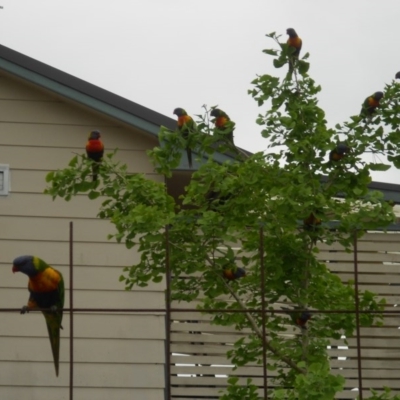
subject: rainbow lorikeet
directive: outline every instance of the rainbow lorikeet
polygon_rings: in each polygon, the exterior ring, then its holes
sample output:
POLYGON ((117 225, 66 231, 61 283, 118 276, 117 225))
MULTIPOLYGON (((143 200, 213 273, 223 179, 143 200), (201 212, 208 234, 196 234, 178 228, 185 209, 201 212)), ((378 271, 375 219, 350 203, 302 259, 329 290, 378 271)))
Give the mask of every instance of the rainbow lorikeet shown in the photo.
POLYGON ((233 135, 235 124, 234 122, 230 120, 229 116, 223 111, 221 109, 215 108, 211 111, 210 115, 215 118, 213 121, 217 129, 223 131, 225 137, 233 144, 234 144, 233 135))
POLYGON ((29 277, 28 288, 30 295, 27 306, 24 306, 20 312, 23 314, 37 308, 48 309, 48 311, 42 311, 45 318, 51 346, 56 374, 58 377, 59 369, 60 331, 63 314, 64 298, 64 282, 62 274, 50 266, 40 258, 33 256, 20 256, 13 260, 12 272, 21 272, 25 274, 29 277))
POLYGON ((340 143, 330 152, 329 156, 329 160, 332 161, 337 161, 341 160, 350 149, 345 143, 340 143))
POLYGON ((212 190, 208 192, 206 196, 209 204, 209 209, 210 209, 214 211, 218 211, 219 210, 219 206, 223 206, 232 196, 232 194, 227 194, 222 196, 220 192, 218 191, 212 190))
POLYGON ((309 230, 313 230, 317 228, 317 226, 321 225, 322 222, 320 218, 316 217, 314 213, 310 213, 310 215, 306 218, 303 220, 304 226, 305 229, 309 230))
POLYGON ((289 64, 289 72, 293 71, 295 60, 299 58, 300 53, 302 46, 302 39, 297 35, 296 31, 292 28, 288 28, 286 32, 289 36, 287 43, 289 47, 294 48, 294 50, 290 57, 289 64))
POLYGON ((240 267, 234 268, 228 267, 230 268, 224 268, 222 273, 225 278, 230 281, 238 279, 246 276, 246 273, 244 269, 240 267))
POLYGON ((99 169, 99 165, 102 159, 104 152, 104 146, 100 138, 101 136, 99 131, 93 131, 89 133, 88 140, 86 144, 86 149, 87 157, 93 161, 92 169, 93 173, 92 178, 95 182, 97 179, 99 169))
MULTIPOLYGON (((311 319, 312 315, 310 312, 306 311, 294 311, 286 314, 290 315, 290 317, 293 323, 298 326, 302 329, 307 329, 306 326, 307 322, 311 319)), ((296 310, 296 307, 295 309, 291 309, 286 307, 280 307, 284 310, 296 310)))
POLYGON ((383 92, 377 91, 379 92, 376 92, 372 95, 366 98, 364 102, 363 103, 362 108, 360 113, 360 117, 364 117, 371 116, 376 112, 376 108, 380 106, 380 101, 383 97, 384 96, 383 92))
POLYGON ((396 79, 400 79, 400 71, 396 73, 395 78, 396 79))
POLYGON ((178 130, 182 136, 186 141, 186 150, 189 168, 192 168, 192 152, 188 142, 189 142, 189 136, 191 132, 195 129, 196 125, 192 118, 187 113, 183 108, 177 107, 172 113, 178 116, 177 126, 178 130))

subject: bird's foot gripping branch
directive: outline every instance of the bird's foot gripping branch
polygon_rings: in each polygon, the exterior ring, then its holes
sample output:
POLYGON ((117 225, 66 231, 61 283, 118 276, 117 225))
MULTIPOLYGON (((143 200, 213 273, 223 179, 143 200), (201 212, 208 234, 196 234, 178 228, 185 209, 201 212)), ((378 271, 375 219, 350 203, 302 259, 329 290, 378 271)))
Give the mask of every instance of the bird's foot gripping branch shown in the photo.
MULTIPOLYGON (((111 236, 140 252, 140 262, 126 268, 120 279, 128 290, 135 285, 146 286, 149 281, 160 282, 164 277, 167 245, 169 249, 172 299, 179 301, 197 301, 201 310, 224 310, 209 314, 212 322, 244 333, 228 353, 229 362, 239 368, 251 364, 263 364, 263 349, 267 351, 268 369, 274 378, 269 389, 274 399, 301 400, 331 399, 345 386, 339 370, 331 371, 327 347, 332 339, 339 340, 354 334, 356 323, 354 311, 356 294, 352 283, 344 284, 318 257, 318 242, 341 245, 345 251, 351 251, 355 235, 362 236, 367 230, 385 227, 394 220, 393 211, 380 192, 370 192, 371 171, 388 169, 391 165, 364 159, 365 152, 386 156, 395 167, 400 165, 399 143, 400 85, 394 82, 385 86, 384 96, 373 95, 363 102, 361 115, 351 116, 348 122, 330 128, 316 98, 321 89, 309 75, 308 53, 300 59, 300 49, 305 47, 294 29, 288 29, 289 41, 283 44, 275 33, 266 35, 275 42, 275 48, 264 50, 271 57, 278 76, 267 74, 257 76, 249 93, 261 107, 257 122, 266 141, 267 152, 248 156, 232 143, 234 124, 226 112, 214 106, 196 124, 183 108, 175 108, 178 119, 176 132, 161 127, 159 138, 161 145, 148 152, 159 174, 170 177, 183 159, 194 171, 181 199, 175 199, 167 194, 165 185, 148 179, 144 175, 128 173, 127 167, 117 163, 118 153, 106 155, 96 170, 98 180, 91 181, 93 162, 83 155, 75 157, 66 169, 48 174, 47 194, 68 199, 79 193, 87 193, 90 199, 103 198, 98 216, 114 223, 116 233, 111 236), (260 313, 263 303, 268 308, 264 318, 260 313), (349 311, 344 313, 328 312, 333 309, 349 311), (163 230, 168 226, 168 244, 163 230)), ((372 292, 359 292, 360 324, 369 326, 379 321, 384 301, 379 302, 372 292)), ((250 378, 243 384, 232 376, 221 399, 259 399, 258 388, 250 378)), ((373 393, 371 399, 382 398, 373 393)))

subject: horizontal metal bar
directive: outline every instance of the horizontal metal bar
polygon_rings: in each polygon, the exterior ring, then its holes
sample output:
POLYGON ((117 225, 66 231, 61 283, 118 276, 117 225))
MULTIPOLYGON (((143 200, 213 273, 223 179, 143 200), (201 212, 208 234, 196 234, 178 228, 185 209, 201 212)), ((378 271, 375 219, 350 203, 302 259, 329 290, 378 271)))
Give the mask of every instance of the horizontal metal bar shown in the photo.
MULTIPOLYGON (((159 312, 161 313, 166 312, 166 309, 146 308, 73 308, 72 311, 74 312, 129 312, 127 313, 136 312, 159 312)), ((228 313, 244 313, 248 312, 253 313, 262 313, 262 309, 208 309, 202 310, 195 308, 189 308, 185 309, 177 308, 171 308, 171 312, 188 312, 211 313, 217 312, 228 313)), ((291 310, 266 310, 266 314, 286 314, 297 313, 305 311, 314 314, 355 314, 357 310, 308 310, 295 309, 291 310)), ((364 314, 379 314, 392 315, 396 317, 400 315, 400 309, 398 310, 368 311, 360 310, 359 313, 364 314)), ((0 312, 21 312, 21 308, 0 308, 0 312)), ((44 308, 42 309, 36 308, 33 310, 26 311, 27 313, 41 311, 54 312, 54 309, 44 308)), ((64 308, 62 312, 67 312, 71 311, 71 308, 64 308)))

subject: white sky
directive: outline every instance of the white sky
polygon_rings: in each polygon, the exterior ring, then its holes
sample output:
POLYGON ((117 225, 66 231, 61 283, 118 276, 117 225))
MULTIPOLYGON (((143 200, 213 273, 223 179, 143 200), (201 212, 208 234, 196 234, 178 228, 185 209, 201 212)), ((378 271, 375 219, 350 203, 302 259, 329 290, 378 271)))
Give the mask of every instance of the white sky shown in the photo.
MULTIPOLYGON (((262 53, 262 49, 271 47, 274 43, 264 35, 276 31, 286 40, 286 29, 293 26, 303 40, 302 54, 310 53, 310 74, 322 88, 320 103, 331 126, 344 121, 351 115, 358 114, 364 99, 391 81, 400 67, 398 51, 398 28, 400 13, 400 0, 124 0, 0 0, 4 9, 0 11, 0 43, 13 49, 173 118, 172 112, 175 107, 184 107, 191 115, 202 113, 202 105, 218 105, 236 122, 235 141, 237 145, 253 152, 266 149, 268 143, 260 134, 261 128, 255 123, 258 113, 263 111, 247 93, 257 73, 281 74, 271 64, 272 59, 262 53)), ((374 181, 400 183, 400 172, 393 169, 384 173, 373 173, 374 181)))

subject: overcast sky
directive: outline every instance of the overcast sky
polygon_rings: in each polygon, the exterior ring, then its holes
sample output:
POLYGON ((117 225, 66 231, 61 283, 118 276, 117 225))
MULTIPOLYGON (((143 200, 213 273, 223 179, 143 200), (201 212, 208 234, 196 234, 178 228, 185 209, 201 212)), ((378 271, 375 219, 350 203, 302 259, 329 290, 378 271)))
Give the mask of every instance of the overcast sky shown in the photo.
MULTIPOLYGON (((218 105, 236 122, 235 144, 254 152, 266 149, 268 143, 260 135, 261 128, 255 123, 258 113, 262 111, 247 93, 257 73, 280 74, 272 67, 271 58, 262 53, 262 49, 271 47, 274 43, 264 35, 274 31, 286 37, 286 29, 293 26, 303 40, 302 54, 310 53, 310 74, 322 87, 319 104, 325 111, 330 126, 347 120, 350 115, 358 114, 364 99, 391 81, 400 67, 398 51, 398 27, 400 15, 400 0, 153 0, 0 0, 0 43, 22 53, 173 118, 172 112, 175 107, 183 107, 191 114, 201 114, 203 104, 218 105)), ((392 169, 388 172, 373 175, 374 180, 400 184, 400 172, 392 169)))

